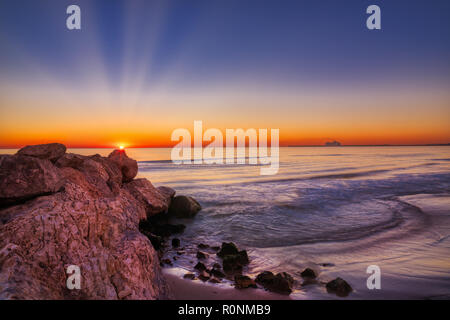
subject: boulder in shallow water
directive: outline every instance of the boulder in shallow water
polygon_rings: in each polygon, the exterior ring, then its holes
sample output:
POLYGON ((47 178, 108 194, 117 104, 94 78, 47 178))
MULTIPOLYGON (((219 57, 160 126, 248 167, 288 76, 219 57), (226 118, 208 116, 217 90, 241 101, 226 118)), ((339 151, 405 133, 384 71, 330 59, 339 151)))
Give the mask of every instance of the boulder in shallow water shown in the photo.
POLYGON ((201 209, 200 205, 194 198, 186 196, 175 196, 171 202, 169 209, 169 214, 178 218, 191 218, 195 216, 201 209))
POLYGON ((257 286, 254 280, 253 281, 250 277, 243 275, 235 275, 234 279, 235 283, 235 288, 238 289, 253 288, 257 288, 257 286))
POLYGON ((197 251, 196 257, 199 259, 205 259, 209 256, 207 254, 200 251, 197 251))
POLYGON ((187 273, 182 277, 185 279, 194 280, 196 279, 195 274, 191 273, 187 273))
POLYGON ((237 273, 241 272, 243 267, 249 263, 249 259, 246 250, 239 251, 236 245, 231 242, 229 243, 223 242, 220 251, 216 254, 223 259, 223 270, 227 273, 237 273))
POLYGON ((305 270, 301 272, 301 277, 305 279, 315 279, 316 277, 316 273, 314 272, 315 271, 309 268, 306 268, 305 270))
POLYGON ((193 267, 196 269, 200 271, 204 271, 208 269, 206 267, 203 263, 199 262, 193 267))
POLYGON ((128 182, 132 181, 137 174, 138 172, 138 168, 137 161, 133 159, 129 158, 124 150, 119 150, 115 149, 108 157, 108 159, 114 162, 120 169, 122 173, 123 178, 123 182, 128 182))
POLYGON ((222 257, 223 257, 227 255, 233 255, 238 254, 239 251, 236 245, 232 242, 226 243, 228 242, 223 242, 220 250, 217 254, 217 256, 222 257))
POLYGON ((237 255, 228 255, 223 258, 223 269, 226 273, 230 274, 235 273, 239 273, 242 271, 243 267, 245 264, 242 263, 242 260, 241 256, 237 255))
POLYGON ((27 146, 20 149, 17 153, 19 155, 30 156, 41 159, 45 159, 49 160, 53 162, 55 161, 65 154, 66 150, 66 146, 62 144, 58 143, 51 143, 49 144, 44 144, 27 146))
POLYGON ((209 272, 210 274, 217 278, 224 278, 225 276, 225 274, 224 273, 220 271, 220 265, 219 268, 215 268, 218 266, 214 266, 209 272))
POLYGON ((333 293, 340 297, 345 297, 349 295, 353 290, 351 286, 344 280, 339 277, 331 281, 326 284, 326 288, 328 293, 333 293))
POLYGON ((210 280, 210 275, 205 271, 201 271, 198 276, 198 278, 204 282, 206 282, 209 278, 210 280))
POLYGON ((293 278, 287 273, 283 272, 276 275, 269 271, 264 271, 257 276, 255 282, 263 286, 266 290, 282 294, 290 294, 292 291, 292 286, 294 282, 293 278))
POLYGON ((48 159, 41 159, 34 157, 19 155, 2 155, 0 162, 0 206, 6 206, 19 203, 33 198, 39 196, 52 194, 61 190, 64 184, 64 179, 59 169, 52 164, 48 159))

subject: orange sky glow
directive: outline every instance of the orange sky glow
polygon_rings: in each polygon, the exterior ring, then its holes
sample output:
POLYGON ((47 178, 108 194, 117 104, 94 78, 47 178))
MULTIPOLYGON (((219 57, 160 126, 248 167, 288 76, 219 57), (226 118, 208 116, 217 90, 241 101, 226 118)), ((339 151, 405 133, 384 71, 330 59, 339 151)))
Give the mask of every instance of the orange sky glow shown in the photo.
POLYGON ((225 128, 253 128, 280 129, 280 145, 321 145, 330 140, 336 140, 346 145, 395 144, 441 144, 450 142, 450 94, 442 91, 403 91, 395 93, 380 89, 373 99, 373 92, 360 90, 356 93, 349 89, 337 90, 325 96, 316 91, 301 91, 251 90, 247 92, 223 89, 218 91, 209 90, 207 95, 200 92, 178 93, 172 95, 165 92, 152 92, 134 99, 105 92, 88 92, 83 95, 60 88, 39 88, 27 89, 12 86, 1 92, 0 109, 0 148, 14 148, 29 144, 45 143, 58 141, 70 147, 115 147, 122 145, 128 147, 162 147, 173 146, 176 142, 170 142, 171 132, 177 128, 185 128, 193 132, 193 120, 202 120, 204 129, 217 128, 225 132, 225 128))

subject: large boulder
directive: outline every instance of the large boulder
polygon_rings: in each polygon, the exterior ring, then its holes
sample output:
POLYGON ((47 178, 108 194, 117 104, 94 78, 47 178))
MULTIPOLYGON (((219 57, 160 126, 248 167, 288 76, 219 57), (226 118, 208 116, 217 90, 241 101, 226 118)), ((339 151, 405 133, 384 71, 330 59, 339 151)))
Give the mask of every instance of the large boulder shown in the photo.
POLYGON ((195 216, 201 209, 200 205, 194 198, 186 196, 177 196, 172 199, 169 209, 169 214, 178 218, 191 218, 195 216))
POLYGON ((27 197, 31 194, 36 196, 23 203, 9 206, 0 210, 0 299, 166 299, 173 297, 162 273, 158 255, 148 238, 139 231, 139 222, 147 218, 146 207, 125 189, 118 185, 117 193, 106 192, 100 187, 102 181, 111 181, 113 175, 106 166, 103 158, 73 155, 57 160, 59 168, 53 165, 50 161, 28 156, 0 156, 0 180, 2 196, 10 199, 10 195, 5 193, 13 187, 17 190, 23 183, 25 190, 39 190, 26 193, 27 197), (71 280, 70 265, 80 269, 81 289, 70 289, 66 283, 71 280), (51 187, 49 181, 63 181, 65 187, 56 193, 42 191, 47 184, 49 190, 57 190, 55 186, 51 187))
POLYGON ((137 179, 125 184, 124 183, 124 188, 130 192, 146 209, 148 216, 152 216, 161 213, 166 213, 168 210, 171 197, 169 193, 163 193, 152 185, 151 182, 146 179, 137 179))
POLYGON ((98 193, 103 196, 113 196, 117 195, 122 184, 122 175, 120 170, 116 164, 106 158, 97 155, 89 157, 71 153, 67 153, 56 161, 55 165, 60 168, 72 168, 83 173, 86 179, 91 186, 96 188, 98 193))
POLYGON ((17 155, 5 155, 1 157, 0 166, 0 206, 6 206, 22 202, 33 198, 39 196, 51 194, 57 192, 63 188, 64 180, 59 170, 48 160, 29 156, 17 155))
POLYGON ((24 147, 17 152, 18 155, 30 156, 35 157, 41 159, 45 159, 49 160, 53 162, 55 161, 65 154, 66 150, 66 146, 62 144, 58 143, 52 143, 48 144, 33 145, 24 147))
POLYGON ((119 150, 115 149, 108 157, 108 159, 114 162, 120 169, 122 173, 123 181, 124 182, 128 182, 132 181, 137 174, 138 172, 138 168, 137 161, 133 159, 129 158, 124 150, 119 150))

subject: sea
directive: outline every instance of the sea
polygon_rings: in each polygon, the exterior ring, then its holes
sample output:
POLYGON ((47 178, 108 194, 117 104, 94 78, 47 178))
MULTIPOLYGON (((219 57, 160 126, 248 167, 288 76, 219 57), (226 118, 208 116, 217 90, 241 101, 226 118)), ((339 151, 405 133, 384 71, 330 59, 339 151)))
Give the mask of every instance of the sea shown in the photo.
MULTIPOLYGON (((175 250, 167 254, 177 258, 173 266, 179 270, 192 271, 198 244, 219 245, 223 242, 234 242, 239 248, 247 250, 251 262, 243 272, 253 277, 262 271, 287 272, 300 281, 300 274, 307 266, 318 273, 318 284, 296 287, 291 297, 295 299, 342 299, 327 293, 323 284, 337 277, 343 278, 355 289, 347 299, 450 299, 450 146, 375 146, 359 147, 341 146, 337 147, 280 147, 279 170, 276 175, 260 176, 260 164, 243 164, 176 164, 170 161, 170 148, 126 149, 127 155, 139 161, 139 177, 148 179, 156 186, 168 186, 175 189, 177 194, 191 196, 198 200, 203 208, 194 219, 184 219, 179 221, 187 226, 183 234, 177 235, 186 254, 177 255, 175 250), (380 271, 380 288, 368 288, 368 279, 372 274, 370 267, 376 265, 380 271)), ((71 149, 67 152, 107 155, 112 149, 71 149)), ((215 255, 210 253, 209 264, 215 263, 215 255)), ((12 153, 3 149, 1 153, 12 153)))

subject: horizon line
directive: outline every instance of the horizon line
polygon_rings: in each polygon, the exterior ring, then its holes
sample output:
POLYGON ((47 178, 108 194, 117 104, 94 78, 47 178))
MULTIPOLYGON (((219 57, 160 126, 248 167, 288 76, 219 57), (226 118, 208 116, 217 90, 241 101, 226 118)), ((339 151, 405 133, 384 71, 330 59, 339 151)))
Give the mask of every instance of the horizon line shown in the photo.
MULTIPOLYGON (((281 148, 319 147, 329 148, 332 147, 394 147, 401 147, 424 146, 450 146, 450 143, 430 143, 428 144, 365 144, 333 145, 280 145, 280 149, 281 148)), ((77 146, 73 147, 69 146, 65 146, 69 149, 118 149, 118 146, 77 146)), ((174 146, 167 145, 169 146, 149 146, 127 147, 124 149, 154 149, 161 148, 159 149, 168 148, 173 148, 174 146)), ((0 150, 16 149, 20 149, 26 146, 26 145, 18 147, 0 146, 0 150)), ((249 148, 247 145, 245 148, 249 148)), ((33 145, 38 145, 36 144, 30 144, 33 145)))

